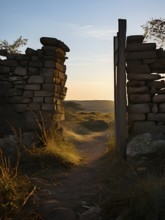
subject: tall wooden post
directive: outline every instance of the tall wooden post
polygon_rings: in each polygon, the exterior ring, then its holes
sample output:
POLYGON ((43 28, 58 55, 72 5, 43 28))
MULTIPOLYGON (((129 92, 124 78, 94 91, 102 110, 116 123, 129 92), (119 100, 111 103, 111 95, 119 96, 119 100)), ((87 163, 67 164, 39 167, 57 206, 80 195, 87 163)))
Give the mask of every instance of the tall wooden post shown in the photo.
POLYGON ((119 18, 118 30, 119 28, 117 39, 117 61, 115 57, 114 59, 115 61, 114 65, 114 69, 115 75, 114 73, 115 90, 115 132, 116 146, 121 153, 123 157, 124 159, 125 157, 125 150, 127 138, 127 133, 126 112, 127 105, 126 100, 126 83, 125 62, 125 50, 126 44, 125 46, 126 40, 126 20, 120 19, 119 18))

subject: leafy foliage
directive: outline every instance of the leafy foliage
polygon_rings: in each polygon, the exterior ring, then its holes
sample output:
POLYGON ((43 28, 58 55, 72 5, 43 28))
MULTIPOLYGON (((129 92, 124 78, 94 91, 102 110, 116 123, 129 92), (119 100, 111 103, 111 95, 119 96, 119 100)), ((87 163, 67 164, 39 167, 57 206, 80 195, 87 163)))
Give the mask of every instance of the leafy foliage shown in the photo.
POLYGON ((8 53, 15 54, 17 54, 21 52, 19 49, 21 47, 25 45, 26 45, 28 40, 23 38, 22 37, 21 35, 18 39, 17 39, 11 44, 6 40, 0 40, 0 49, 6 49, 8 53))
POLYGON ((148 21, 147 21, 145 25, 142 25, 142 27, 144 30, 144 36, 146 40, 152 40, 156 42, 158 46, 163 48, 164 46, 165 48, 165 20, 164 18, 154 19, 153 18, 148 21))

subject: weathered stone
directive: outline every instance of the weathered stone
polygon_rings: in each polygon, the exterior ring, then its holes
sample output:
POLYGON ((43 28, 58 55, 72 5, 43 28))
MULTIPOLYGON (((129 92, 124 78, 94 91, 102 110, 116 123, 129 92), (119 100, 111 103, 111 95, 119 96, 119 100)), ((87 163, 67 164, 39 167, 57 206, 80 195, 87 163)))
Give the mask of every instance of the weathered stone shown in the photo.
POLYGON ((22 77, 20 76, 10 76, 9 79, 11 82, 17 81, 21 81, 22 79, 22 77))
POLYGON ((53 76, 44 76, 44 82, 46 83, 50 83, 54 82, 54 80, 53 76))
POLYGON ((160 95, 155 95, 153 98, 153 102, 156 103, 165 103, 165 94, 158 94, 160 95))
POLYGON ((126 68, 127 73, 135 73, 144 74, 151 73, 151 71, 148 65, 128 65, 126 68))
POLYGON ((165 113, 158 113, 156 114, 150 113, 147 115, 147 119, 150 121, 165 121, 165 113))
POLYGON ((22 91, 15 88, 9 88, 8 90, 8 94, 9 98, 11 96, 21 96, 22 95, 22 91))
POLYGON ((25 51, 25 52, 28 56, 32 56, 37 54, 37 51, 31 48, 27 48, 25 51))
POLYGON ((136 93, 140 94, 138 93, 142 94, 145 93, 149 93, 149 88, 146 86, 142 86, 138 87, 128 87, 127 90, 128 94, 136 93))
POLYGON ((156 51, 137 51, 135 52, 128 52, 127 56, 126 57, 127 60, 143 59, 156 59, 157 57, 156 51))
POLYGON ((45 46, 54 46, 62 48, 65 52, 69 52, 70 50, 67 45, 63 44, 65 43, 55 38, 45 37, 41 37, 40 40, 41 44, 43 44, 45 46))
POLYGON ((132 87, 130 86, 138 87, 136 86, 141 86, 145 85, 145 81, 140 81, 132 80, 127 82, 127 86, 128 86, 132 87))
POLYGON ((53 97, 45 97, 45 103, 56 103, 56 99, 53 97))
POLYGON ((22 103, 27 103, 28 104, 32 102, 32 98, 30 98, 26 97, 28 98, 23 98, 22 101, 22 103))
POLYGON ((157 89, 157 94, 165 94, 165 87, 164 89, 158 90, 157 89))
POLYGON ((23 94, 24 97, 33 97, 33 91, 24 91, 23 94))
POLYGON ((34 97, 33 100, 34 103, 42 103, 44 100, 44 98, 42 97, 34 97))
POLYGON ((130 35, 132 36, 128 36, 127 39, 127 44, 132 43, 139 42, 137 43, 142 43, 144 39, 144 36, 142 35, 130 35))
POLYGON ((135 113, 139 114, 144 113, 149 113, 151 111, 150 108, 150 104, 136 104, 132 105, 129 105, 127 109, 128 109, 128 113, 135 113))
POLYGON ((48 97, 52 96, 53 97, 54 96, 54 92, 44 91, 40 90, 42 91, 34 91, 34 96, 39 97, 47 97, 48 95, 48 97))
POLYGON ((65 65, 58 62, 56 62, 56 69, 60 71, 65 73, 66 69, 66 66, 65 65))
POLYGON ((138 65, 142 65, 143 64, 141 60, 127 60, 126 62, 128 67, 130 64, 131 66, 136 65, 134 66, 138 65))
POLYGON ((158 106, 157 104, 152 104, 151 107, 152 114, 153 112, 154 114, 158 113, 158 109, 159 111, 158 106))
POLYGON ((3 74, 8 74, 10 72, 10 68, 9 67, 1 66, 0 67, 0 73, 3 74))
POLYGON ((44 81, 44 80, 43 76, 35 75, 33 75, 29 77, 28 81, 29 85, 30 83, 33 84, 37 84, 45 82, 44 81))
POLYGON ((12 96, 14 97, 10 97, 9 100, 10 103, 22 103, 23 97, 21 96, 12 96))
POLYGON ((27 104, 12 104, 12 105, 16 112, 21 113, 27 111, 27 104))
POLYGON ((136 74, 130 73, 132 74, 128 74, 127 77, 128 80, 137 80, 148 81, 152 81, 157 80, 162 78, 161 75, 157 74, 136 74))
POLYGON ((50 76, 48 77, 52 76, 53 78, 54 74, 54 69, 52 68, 48 69, 46 68, 42 68, 40 71, 40 75, 45 77, 50 76))
POLYGON ((149 94, 130 94, 129 97, 130 102, 133 103, 140 103, 138 104, 143 103, 150 103, 151 101, 151 95, 149 94))
POLYGON ((38 75, 38 71, 39 73, 38 68, 33 67, 29 67, 28 70, 28 75, 38 75))
POLYGON ((66 80, 67 79, 67 75, 64 73, 60 71, 58 73, 58 78, 62 80, 66 80))
POLYGON ((160 80, 162 81, 157 81, 149 82, 146 84, 150 87, 155 87, 157 89, 165 88, 165 80, 160 80))
POLYGON ((30 103, 28 106, 29 109, 32 110, 37 110, 35 111, 41 110, 41 105, 38 103, 30 103))
POLYGON ((27 75, 27 69, 19 66, 17 67, 16 67, 14 72, 16 75, 23 76, 27 75))
POLYGON ((45 84, 42 84, 42 89, 46 91, 53 91, 51 92, 55 91, 55 84, 51 83, 47 84, 49 83, 45 84))
POLYGON ((47 111, 51 110, 55 110, 55 104, 45 103, 43 103, 42 106, 42 110, 47 110, 47 111))
POLYGON ((154 63, 156 59, 143 59, 143 64, 149 64, 154 63))
POLYGON ((39 61, 30 61, 29 66, 30 67, 42 67, 43 65, 43 63, 39 61))
POLYGON ((134 157, 138 155, 144 155, 153 153, 160 150, 165 150, 165 140, 161 140, 156 141, 156 140, 154 141, 151 134, 149 133, 146 133, 139 135, 132 139, 128 144, 126 148, 126 152, 128 156, 134 157))
POLYGON ((37 91, 41 89, 41 85, 39 84, 29 84, 25 85, 24 89, 27 90, 37 91))
POLYGON ((161 104, 159 106, 159 112, 162 112, 160 113, 165 112, 165 103, 161 104))
POLYGON ((12 67, 14 67, 18 65, 17 61, 15 60, 5 60, 5 65, 12 67))
POLYGON ((144 121, 146 118, 145 114, 128 114, 128 120, 131 121, 144 121))
POLYGON ((144 44, 140 43, 131 43, 129 44, 128 44, 126 48, 128 52, 129 51, 145 51, 156 50, 156 43, 142 43, 144 44))

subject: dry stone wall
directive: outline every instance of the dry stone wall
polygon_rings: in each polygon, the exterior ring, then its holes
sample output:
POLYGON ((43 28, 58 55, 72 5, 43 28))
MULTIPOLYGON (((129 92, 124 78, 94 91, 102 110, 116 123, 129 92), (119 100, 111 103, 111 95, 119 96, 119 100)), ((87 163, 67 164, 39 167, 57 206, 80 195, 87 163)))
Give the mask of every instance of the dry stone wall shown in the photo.
POLYGON ((9 54, 4 50, 0 50, 0 55, 6 56, 6 59, 0 59, 0 117, 1 123, 0 130, 0 134, 6 134, 11 132, 11 126, 15 129, 20 129, 27 131, 34 131, 38 126, 36 120, 36 115, 39 119, 41 115, 46 125, 50 125, 53 121, 58 129, 61 129, 61 124, 64 119, 64 114, 63 101, 65 97, 67 89, 65 85, 67 77, 66 72, 66 67, 64 63, 66 59, 66 52, 69 52, 69 48, 61 41, 54 38, 41 37, 40 42, 44 46, 40 49, 35 50, 30 48, 26 48, 25 54, 9 54))
POLYGON ((126 64, 127 80, 128 108, 127 106, 128 117, 129 133, 133 135, 146 132, 158 133, 165 132, 165 80, 163 79, 165 74, 165 51, 162 49, 156 49, 156 43, 143 43, 143 36, 127 36, 126 57, 126 64))

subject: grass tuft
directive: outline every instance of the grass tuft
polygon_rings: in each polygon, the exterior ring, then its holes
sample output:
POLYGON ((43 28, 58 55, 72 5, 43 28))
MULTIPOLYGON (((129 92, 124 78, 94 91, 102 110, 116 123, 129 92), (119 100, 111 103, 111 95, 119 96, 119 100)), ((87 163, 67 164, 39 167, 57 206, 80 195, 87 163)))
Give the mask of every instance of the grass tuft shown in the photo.
POLYGON ((11 167, 10 160, 5 157, 2 151, 0 153, 0 216, 4 219, 8 217, 13 216, 13 214, 18 213, 27 202, 29 198, 30 198, 34 191, 34 189, 32 189, 32 185, 29 178, 25 175, 22 175, 18 173, 18 168, 17 166, 13 168, 11 167))

